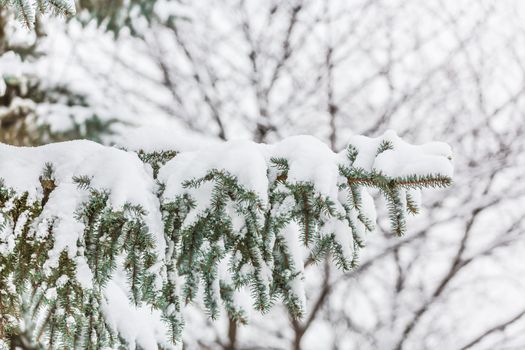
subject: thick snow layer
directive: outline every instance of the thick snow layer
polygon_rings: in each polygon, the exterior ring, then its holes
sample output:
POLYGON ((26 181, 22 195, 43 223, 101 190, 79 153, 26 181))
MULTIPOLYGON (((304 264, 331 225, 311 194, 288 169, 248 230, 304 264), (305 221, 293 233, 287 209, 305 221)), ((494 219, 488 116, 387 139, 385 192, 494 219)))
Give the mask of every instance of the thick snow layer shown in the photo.
MULTIPOLYGON (((169 202, 184 194, 191 195, 196 205, 185 218, 184 225, 189 225, 210 206, 213 182, 205 182, 196 188, 185 187, 184 182, 201 178, 213 170, 226 172, 235 177, 240 185, 257 195, 262 204, 260 219, 268 203, 270 185, 275 179, 274 158, 285 158, 289 166, 286 181, 291 184, 311 183, 321 197, 328 197, 335 205, 336 215, 323 213, 320 228, 321 235, 333 235, 347 258, 351 259, 354 252, 354 237, 363 238, 366 231, 361 215, 375 223, 376 215, 373 199, 365 188, 353 189, 360 192, 361 204, 354 204, 346 187, 347 179, 340 174, 339 167, 350 165, 346 149, 336 154, 318 140, 309 136, 296 136, 271 145, 240 141, 201 143, 190 135, 172 135, 168 132, 158 133, 142 131, 120 139, 119 146, 131 149, 142 149, 148 151, 173 150, 178 154, 160 168, 157 179, 163 186, 162 198, 158 198, 159 188, 150 166, 143 163, 135 153, 86 141, 74 141, 33 148, 16 147, 0 144, 0 177, 6 186, 20 193, 27 191, 31 200, 41 200, 43 192, 40 180, 47 163, 53 166, 53 180, 57 186, 51 193, 41 215, 35 223, 35 235, 46 238, 49 220, 56 220, 53 232, 55 243, 44 266, 44 272, 57 265, 60 252, 64 251, 77 262, 77 278, 83 287, 92 288, 92 272, 82 254, 78 254, 77 241, 83 237, 84 225, 73 215, 89 197, 89 191, 78 187, 72 179, 76 176, 89 176, 92 188, 108 191, 110 205, 116 210, 122 210, 126 204, 139 205, 146 210, 145 222, 154 238, 159 262, 150 272, 157 273, 163 269, 167 243, 172 250, 174 242, 165 242, 160 201, 169 202)), ((405 143, 393 132, 388 132, 380 138, 357 136, 351 138, 350 143, 358 152, 355 160, 351 165, 369 171, 375 170, 392 177, 430 174, 452 175, 451 150, 446 144, 432 143, 416 146, 405 143), (377 151, 384 141, 388 141, 391 149, 377 151)), ((159 343, 169 349, 165 326, 161 320, 161 313, 146 306, 136 307, 128 303, 126 275, 117 268, 105 291, 104 312, 110 325, 133 347, 156 349, 159 343)), ((295 269, 299 274, 289 285, 304 308, 306 302, 304 280, 304 262, 308 254, 300 238, 300 228, 296 221, 290 221, 281 233, 284 238, 295 269)), ((27 218, 22 216, 12 230, 4 230, 5 224, 0 220, 0 255, 10 251, 27 218)), ((230 203, 225 209, 240 236, 246 229, 246 220, 237 210, 238 203, 230 203)), ((258 252, 254 252, 259 260, 263 282, 268 288, 272 281, 272 262, 265 263, 258 252)), ((290 195, 278 206, 272 208, 272 215, 288 214, 296 204, 290 195)), ((223 260, 219 267, 221 278, 229 284, 227 260, 223 260)), ((408 190, 411 198, 417 205, 420 200, 420 191, 408 190)), ((234 299, 238 301, 245 298, 246 291, 236 291, 234 299)), ((287 192, 286 186, 280 182, 279 191, 287 192)), ((217 296, 219 284, 217 280, 214 286, 217 296)), ((251 271, 250 266, 245 264, 246 273, 251 271)), ((404 194, 400 201, 407 200, 404 194)), ((271 247, 274 241, 266 242, 271 247)), ((7 203, 5 210, 13 203, 7 203)), ((180 281, 177 276, 169 276, 180 281)))
MULTIPOLYGON (((39 226, 39 230, 37 234, 44 237, 48 233, 47 229, 50 222, 54 221, 57 216, 60 219, 55 222, 54 231, 54 244, 49 254, 49 257, 44 266, 45 273, 50 273, 50 268, 58 267, 58 260, 61 252, 66 250, 70 259, 75 258, 77 251, 77 242, 82 235, 84 230, 84 224, 75 219, 75 211, 81 207, 82 203, 88 199, 88 194, 84 191, 78 191, 76 184, 70 183, 65 183, 58 187, 52 192, 48 201, 44 207, 39 226)), ((79 274, 79 281, 86 287, 92 287, 88 277, 92 275, 89 270, 78 270, 79 274)))
MULTIPOLYGON (((136 154, 86 141, 74 141, 33 148, 16 147, 0 144, 0 177, 6 185, 19 192, 27 191, 31 199, 37 199, 43 194, 39 179, 47 162, 53 165, 55 182, 58 187, 51 195, 42 215, 42 228, 46 221, 58 216, 56 251, 67 250, 71 257, 75 256, 77 240, 82 233, 83 226, 73 218, 73 213, 87 198, 87 193, 79 190, 73 182, 73 176, 89 176, 95 189, 110 191, 110 204, 115 209, 122 209, 126 203, 142 206, 147 212, 146 223, 156 238, 159 256, 163 256, 165 247, 159 201, 156 195, 156 186, 150 167, 142 163, 136 154)), ((165 184, 164 200, 172 200, 185 193, 189 193, 196 201, 197 207, 186 220, 190 223, 210 204, 211 183, 207 183, 196 189, 183 187, 185 181, 203 177, 213 169, 226 171, 237 178, 239 184, 258 195, 264 205, 268 201, 269 171, 272 158, 285 158, 289 163, 288 181, 292 183, 311 182, 320 194, 338 200, 339 165, 344 163, 346 151, 336 154, 320 141, 310 136, 298 136, 289 138, 272 145, 259 144, 247 141, 220 142, 203 145, 197 141, 195 145, 180 135, 170 142, 168 133, 160 136, 157 144, 149 144, 149 150, 165 149, 171 145, 181 152, 160 169, 158 179, 165 184)), ((389 131, 383 137, 373 138, 354 136, 349 141, 359 152, 353 166, 369 170, 375 169, 389 176, 423 175, 432 174, 452 175, 451 149, 445 144, 435 142, 418 146, 410 145, 403 141, 393 132, 389 131), (393 147, 377 154, 378 147, 384 140, 389 141, 393 147)), ((365 211, 375 219, 371 197, 363 191, 362 195, 365 211)), ((124 139, 121 145, 141 144, 139 137, 150 138, 151 134, 130 134, 127 144, 124 139)), ((419 195, 414 191, 412 198, 419 202, 419 195)), ((56 262, 52 257, 49 262, 52 267, 56 262)), ((234 220, 237 226, 242 225, 242 221, 234 220)))
POLYGON ((339 175, 338 170, 338 155, 331 150, 327 145, 314 137, 310 136, 295 136, 286 139, 269 147, 271 150, 271 156, 277 158, 284 158, 288 160, 289 167, 288 176, 288 181, 294 183, 309 182, 313 183, 317 191, 324 195, 329 196, 336 197, 337 183, 339 175))
MULTIPOLYGON (((197 208, 192 215, 197 215, 209 205, 211 189, 211 184, 206 184, 196 189, 183 187, 184 182, 190 180, 204 177, 210 171, 214 169, 226 171, 232 175, 236 176, 239 183, 247 189, 255 192, 266 204, 268 196, 267 159, 264 146, 249 141, 234 141, 216 145, 215 147, 199 151, 182 153, 168 162, 160 169, 158 179, 166 184, 164 199, 168 200, 173 199, 185 193, 192 195, 197 201, 197 208)), ((193 217, 186 219, 191 222, 193 217)))
POLYGON ((369 171, 373 169, 383 172, 385 175, 393 177, 400 177, 412 175, 418 175, 439 174, 451 177, 453 174, 453 169, 451 161, 452 157, 452 151, 449 145, 439 142, 433 142, 422 145, 412 145, 407 143, 397 136, 394 131, 388 130, 383 136, 375 138, 370 138, 358 135, 351 137, 349 143, 358 149, 359 153, 353 165, 358 168, 362 168, 369 171), (394 149, 389 149, 377 155, 377 150, 382 141, 389 141, 392 145, 394 149))
MULTIPOLYGON (((76 176, 88 176, 94 189, 110 191, 109 200, 112 207, 116 210, 122 210, 125 204, 140 205, 147 211, 145 220, 151 232, 156 238, 156 247, 159 257, 163 257, 165 249, 161 216, 158 200, 155 194, 155 185, 150 167, 140 161, 137 155, 88 141, 71 141, 36 147, 17 147, 0 144, 0 177, 6 186, 20 193, 27 191, 30 199, 35 200, 43 195, 40 180, 46 164, 52 164, 54 171, 53 177, 57 188, 52 192, 41 216, 43 229, 46 220, 59 219, 56 228, 56 242, 54 250, 58 253, 65 249, 70 257, 74 257, 77 249, 76 243, 83 233, 83 225, 75 219, 73 214, 87 198, 88 193, 78 188, 72 178, 76 176)), ((58 256, 50 256, 49 263, 51 267, 57 262, 58 256)))
MULTIPOLYGON (((294 136, 272 145, 259 144, 248 141, 232 141, 201 147, 197 151, 184 152, 167 163, 159 172, 159 180, 167 185, 164 194, 164 200, 172 200, 187 192, 196 199, 199 210, 204 210, 209 204, 209 189, 187 189, 182 185, 185 181, 203 177, 213 169, 224 170, 236 177, 241 185, 259 195, 263 202, 267 201, 268 178, 266 173, 273 158, 285 158, 288 162, 289 168, 287 180, 291 183, 311 182, 320 194, 337 199, 338 184, 340 180, 339 165, 346 163, 346 150, 335 153, 319 140, 310 136, 294 136)), ((453 170, 451 161, 452 155, 450 147, 443 143, 435 142, 417 146, 408 144, 402 140, 392 131, 387 131, 383 136, 376 138, 357 136, 352 137, 349 143, 359 151, 353 166, 369 171, 375 170, 392 177, 437 174, 452 176, 453 170), (378 154, 378 148, 383 141, 389 141, 394 147, 378 154)), ((370 207, 370 200, 365 194, 365 203, 368 210, 370 207)))
POLYGON ((283 230, 282 234, 289 248, 289 253, 291 256, 292 262, 296 272, 299 272, 299 275, 293 279, 291 287, 293 292, 299 299, 300 304, 303 310, 306 310, 306 297, 304 285, 304 262, 305 256, 303 251, 303 247, 299 240, 300 234, 300 230, 298 224, 293 221, 287 225, 283 230))
POLYGON ((241 185, 259 195, 263 201, 267 203, 268 176, 267 172, 272 158, 286 158, 289 164, 288 181, 292 183, 311 182, 321 194, 329 196, 335 194, 338 177, 338 155, 333 152, 322 142, 312 136, 294 136, 272 145, 259 144, 248 141, 232 141, 219 144, 194 152, 183 153, 167 163, 159 172, 159 180, 167 184, 164 195, 165 199, 173 199, 180 195, 189 191, 181 186, 184 181, 202 177, 213 169, 224 170, 231 174, 236 176, 241 185))
POLYGON ((119 334, 126 342, 131 350, 138 347, 145 350, 157 350, 159 344, 165 349, 177 349, 174 345, 170 343, 168 336, 169 332, 166 326, 162 321, 162 316, 160 310, 153 310, 149 307, 145 305, 138 307, 130 304, 126 290, 123 286, 127 284, 125 274, 122 272, 115 274, 112 280, 107 284, 104 293, 106 299, 102 306, 102 310, 109 326, 119 334))

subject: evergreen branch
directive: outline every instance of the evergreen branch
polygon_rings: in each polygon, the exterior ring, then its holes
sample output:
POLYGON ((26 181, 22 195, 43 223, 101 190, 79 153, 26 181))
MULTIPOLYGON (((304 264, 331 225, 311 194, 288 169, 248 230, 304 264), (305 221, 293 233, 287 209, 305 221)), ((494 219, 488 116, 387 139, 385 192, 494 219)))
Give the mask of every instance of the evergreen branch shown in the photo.
MULTIPOLYGON (((45 164, 39 179, 43 191, 17 193, 0 180, 0 232, 7 232, 14 247, 0 253, 0 284, 11 278, 13 287, 0 295, 0 306, 11 318, 0 317, 0 332, 9 337, 22 322, 20 316, 45 321, 33 332, 39 344, 50 349, 58 347, 116 348, 128 345, 118 332, 108 327, 101 305, 105 299, 104 292, 117 273, 125 277, 122 287, 130 298, 129 307, 144 306, 159 310, 172 342, 178 343, 184 321, 182 315, 183 303, 191 303, 200 297, 210 318, 218 318, 221 302, 234 324, 247 322, 245 311, 237 305, 234 296, 238 289, 248 289, 255 309, 264 313, 279 299, 294 320, 305 315, 302 257, 299 251, 308 250, 307 266, 329 256, 337 267, 345 271, 354 269, 357 265, 364 234, 374 229, 367 188, 378 189, 386 200, 390 222, 394 232, 401 236, 406 230, 406 213, 416 213, 418 208, 411 191, 415 189, 450 186, 451 179, 439 174, 390 177, 376 170, 368 170, 354 166, 358 153, 357 147, 348 146, 346 159, 331 164, 330 175, 337 168, 340 176, 329 176, 318 182, 316 177, 323 171, 309 173, 303 165, 313 157, 301 159, 275 157, 265 158, 267 187, 263 191, 268 198, 261 198, 244 175, 215 163, 207 172, 194 172, 200 176, 166 180, 160 167, 177 165, 176 152, 138 153, 140 159, 154 168, 154 175, 144 170, 139 162, 138 171, 152 178, 143 196, 153 195, 145 202, 128 201, 115 207, 126 194, 121 187, 111 188, 112 184, 122 182, 129 174, 119 174, 108 183, 95 176, 78 175, 79 165, 75 164, 70 175, 77 188, 70 186, 62 164, 45 164), (68 194, 77 201, 73 217, 45 216, 59 198, 66 201, 68 194), (81 227, 73 245, 55 253, 56 243, 64 241, 59 230, 62 220, 67 220, 67 227, 81 227), (78 280, 79 260, 91 273, 92 288, 84 288, 78 280), (160 243, 166 248, 162 257, 156 249, 160 243), (297 163, 305 176, 297 172, 297 163), (58 254, 58 262, 49 260, 58 254)), ((384 141, 378 150, 385 152, 392 147, 384 141)))
POLYGON ((350 165, 354 165, 353 164, 357 158, 358 154, 359 153, 357 148, 354 146, 350 144, 349 144, 346 151, 347 153, 347 157, 350 161, 350 165))
POLYGON ((411 188, 415 189, 430 188, 444 188, 449 187, 452 183, 452 179, 447 176, 439 174, 429 175, 418 175, 414 175, 394 178, 391 182, 396 186, 398 186, 409 189, 411 188))
POLYGON ((33 28, 35 20, 35 17, 34 10, 29 0, 14 0, 14 4, 17 10, 18 17, 19 17, 26 26, 28 28, 33 28))
POLYGON ((377 150, 376 155, 376 156, 388 150, 393 150, 394 148, 393 144, 391 141, 387 140, 382 140, 377 150))
POLYGON ((52 7, 54 8, 56 13, 59 14, 63 14, 67 16, 73 16, 76 14, 76 10, 74 6, 70 1, 66 0, 47 0, 52 7))
POLYGON ((408 192, 406 194, 406 201, 407 211, 411 214, 416 215, 419 213, 419 209, 412 195, 408 192))
POLYGON ((72 181, 77 185, 79 189, 83 189, 86 190, 91 188, 91 184, 92 178, 88 176, 84 175, 80 175, 82 176, 73 176, 72 181))
POLYGON ((0 3, 0 7, 13 7, 19 19, 27 28, 32 29, 34 28, 37 16, 47 12, 51 9, 55 15, 64 15, 70 17, 76 15, 76 10, 73 2, 68 0, 2 0, 0 3))

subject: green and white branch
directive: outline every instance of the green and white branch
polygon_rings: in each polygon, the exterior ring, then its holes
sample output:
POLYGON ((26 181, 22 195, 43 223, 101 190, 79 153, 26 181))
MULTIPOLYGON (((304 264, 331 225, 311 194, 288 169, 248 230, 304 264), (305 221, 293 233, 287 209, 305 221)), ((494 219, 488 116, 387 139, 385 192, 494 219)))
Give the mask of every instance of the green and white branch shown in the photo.
POLYGON ((374 202, 368 190, 380 192, 386 201, 392 230, 398 236, 406 232, 406 215, 419 212, 420 189, 450 186, 452 173, 450 149, 445 144, 408 145, 390 132, 379 138, 352 137, 346 150, 337 154, 313 137, 293 137, 273 145, 265 145, 248 142, 228 142, 193 152, 167 150, 147 153, 121 150, 83 141, 53 144, 36 148, 19 148, 0 144, 0 322, 0 350, 23 342, 34 348, 100 349, 137 346, 143 349, 170 349, 179 346, 184 323, 182 309, 191 302, 203 305, 212 320, 225 311, 238 323, 248 323, 246 303, 240 302, 244 295, 250 295, 252 308, 264 313, 276 303, 283 303, 294 319, 305 315, 304 266, 329 256, 342 271, 356 267, 359 251, 376 221, 374 202))
POLYGON ((29 28, 33 28, 37 17, 43 14, 51 12, 55 15, 74 16, 76 13, 74 0, 0 0, 0 7, 5 7, 13 9, 21 22, 25 24, 29 28))

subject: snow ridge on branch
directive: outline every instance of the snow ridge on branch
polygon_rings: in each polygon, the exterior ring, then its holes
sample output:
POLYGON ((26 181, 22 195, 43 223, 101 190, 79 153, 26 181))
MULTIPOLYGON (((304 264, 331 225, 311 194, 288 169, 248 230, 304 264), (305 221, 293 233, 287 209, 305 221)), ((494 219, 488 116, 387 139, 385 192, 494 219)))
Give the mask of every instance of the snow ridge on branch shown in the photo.
POLYGON ((330 255, 339 269, 348 270, 355 266, 367 232, 373 231, 376 219, 375 206, 367 188, 378 189, 387 202, 392 229, 397 236, 406 232, 406 215, 419 211, 421 188, 449 186, 452 177, 451 150, 444 143, 430 143, 418 146, 408 145, 391 131, 378 138, 352 137, 346 149, 336 154, 323 143, 310 136, 295 136, 271 145, 242 141, 225 142, 195 150, 126 151, 86 141, 75 141, 32 148, 21 148, 0 144, 0 284, 7 287, 0 288, 0 338, 11 339, 21 338, 51 348, 64 344, 71 348, 95 348, 120 345, 139 346, 144 349, 173 348, 179 341, 183 324, 182 309, 186 303, 201 302, 213 320, 223 310, 238 323, 248 322, 248 312, 243 295, 247 291, 254 309, 265 313, 277 301, 284 303, 293 318, 300 318, 305 314, 304 265, 330 255))

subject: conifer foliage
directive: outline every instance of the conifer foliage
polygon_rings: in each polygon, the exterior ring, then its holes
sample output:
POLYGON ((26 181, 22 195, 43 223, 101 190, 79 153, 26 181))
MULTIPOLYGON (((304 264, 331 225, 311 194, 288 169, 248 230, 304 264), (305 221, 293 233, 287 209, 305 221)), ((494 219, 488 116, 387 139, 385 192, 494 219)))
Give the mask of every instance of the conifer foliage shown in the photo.
MULTIPOLYGON (((101 142, 104 137, 112 134, 112 127, 119 122, 111 117, 115 111, 105 111, 94 105, 91 94, 85 89, 80 89, 69 82, 58 82, 50 77, 55 73, 47 69, 42 69, 46 64, 46 44, 45 26, 38 22, 33 32, 26 29, 16 20, 12 9, 0 5, 0 142, 17 145, 35 145, 81 138, 101 142)), ((0 4, 8 5, 12 2, 4 3, 0 0, 0 4)))
POLYGON ((292 137, 272 145, 243 142, 228 142, 193 152, 159 151, 151 153, 126 151, 86 141, 75 141, 32 148, 20 148, 0 144, 0 328, 0 349, 24 344, 32 348, 100 349, 138 346, 143 349, 173 349, 179 344, 183 325, 182 308, 189 303, 202 303, 212 319, 224 310, 238 323, 247 323, 246 311, 239 302, 240 291, 248 289, 254 310, 265 312, 275 303, 282 302, 295 319, 305 314, 304 266, 329 256, 339 268, 346 271, 354 267, 367 232, 374 230, 376 216, 369 188, 381 193, 386 201, 393 232, 398 236, 406 231, 406 214, 418 212, 419 191, 424 188, 449 186, 452 177, 451 154, 447 145, 435 142, 415 147, 407 144, 390 131, 380 138, 352 137, 347 149, 335 154, 324 144, 311 137, 292 137))
POLYGON ((53 12, 55 14, 59 14, 68 16, 72 16, 76 13, 74 0, 0 0, 0 6, 13 8, 16 12, 18 18, 29 28, 33 28, 36 20, 39 15, 49 12, 53 12))

